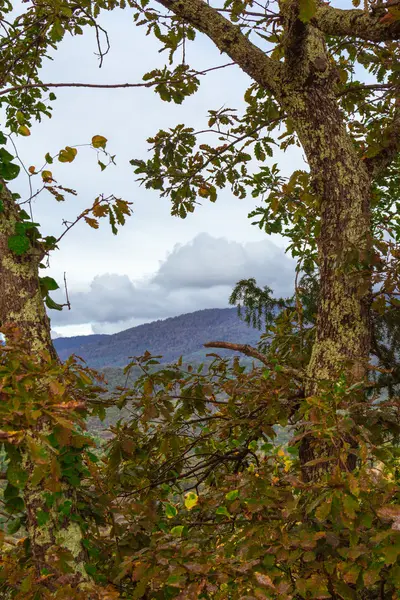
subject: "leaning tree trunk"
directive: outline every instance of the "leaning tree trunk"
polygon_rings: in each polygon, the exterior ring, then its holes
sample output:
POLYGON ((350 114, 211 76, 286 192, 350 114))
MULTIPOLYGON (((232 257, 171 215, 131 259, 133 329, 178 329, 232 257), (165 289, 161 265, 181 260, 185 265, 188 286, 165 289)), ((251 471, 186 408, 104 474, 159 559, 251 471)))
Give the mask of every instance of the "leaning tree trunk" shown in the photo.
MULTIPOLYGON (((14 326, 19 330, 27 351, 39 361, 58 360, 50 335, 50 322, 45 309, 40 287, 38 268, 43 256, 39 247, 32 245, 27 252, 18 257, 9 248, 9 238, 15 234, 15 227, 19 220, 19 208, 3 182, 0 194, 1 203, 0 220, 0 326, 14 326)), ((67 576, 63 573, 58 573, 51 569, 51 576, 48 580, 50 585, 57 587, 56 581, 77 585, 86 580, 87 576, 84 570, 84 554, 82 544, 82 533, 77 523, 61 521, 55 510, 50 514, 50 518, 45 527, 38 525, 38 512, 49 512, 45 500, 46 490, 39 485, 32 485, 30 479, 35 466, 27 449, 21 448, 21 462, 28 475, 28 480, 24 489, 24 499, 27 517, 27 528, 34 568, 38 577, 49 571, 49 554, 56 547, 66 550, 74 559, 75 570, 67 576)), ((41 417, 30 433, 30 437, 34 438, 44 433, 50 433, 47 419, 41 417)), ((63 484, 63 496, 71 497, 74 491, 63 484)))
MULTIPOLYGON (((370 210, 371 180, 365 164, 360 159, 345 126, 334 92, 334 78, 330 85, 330 77, 322 79, 317 76, 299 93, 290 95, 288 107, 309 163, 315 194, 320 205, 320 232, 318 243, 320 282, 320 291, 315 341, 307 371, 306 395, 313 395, 324 388, 324 383, 335 381, 343 372, 349 385, 361 381, 366 377, 370 348, 371 326, 370 322, 371 280, 369 265, 371 246, 371 227, 370 210)), ((315 445, 311 437, 305 437, 300 447, 300 458, 303 465, 318 458, 323 450, 315 445)), ((303 469, 305 479, 315 478, 324 466, 303 469)), ((355 456, 350 454, 347 468, 354 468, 355 456)))

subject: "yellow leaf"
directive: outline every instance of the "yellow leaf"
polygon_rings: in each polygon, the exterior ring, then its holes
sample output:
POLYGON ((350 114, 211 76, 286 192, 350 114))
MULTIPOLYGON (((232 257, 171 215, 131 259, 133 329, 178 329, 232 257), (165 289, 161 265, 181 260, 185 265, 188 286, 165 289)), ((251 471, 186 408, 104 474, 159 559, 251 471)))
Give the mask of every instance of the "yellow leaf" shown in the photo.
POLYGON ((18 129, 18 133, 23 136, 30 136, 31 134, 30 130, 29 129, 26 125, 21 125, 18 129))
POLYGON ((199 188, 198 193, 200 197, 207 197, 209 194, 209 189, 207 187, 203 186, 199 188))
POLYGON ((59 152, 58 158, 59 162, 72 162, 75 158, 77 154, 77 150, 78 149, 67 146, 59 152))
POLYGON ((50 171, 46 170, 42 172, 42 178, 44 182, 49 182, 53 181, 52 174, 52 172, 50 171))
POLYGON ((62 385, 62 384, 57 381, 51 381, 49 385, 49 387, 53 395, 60 396, 65 392, 65 386, 62 385))
POLYGON ((197 505, 199 499, 197 494, 194 492, 188 492, 185 497, 185 501, 184 502, 187 509, 190 510, 195 506, 197 505))
POLYGON ((96 135, 92 137, 92 146, 95 148, 105 148, 107 143, 107 139, 104 137, 100 135, 96 135))

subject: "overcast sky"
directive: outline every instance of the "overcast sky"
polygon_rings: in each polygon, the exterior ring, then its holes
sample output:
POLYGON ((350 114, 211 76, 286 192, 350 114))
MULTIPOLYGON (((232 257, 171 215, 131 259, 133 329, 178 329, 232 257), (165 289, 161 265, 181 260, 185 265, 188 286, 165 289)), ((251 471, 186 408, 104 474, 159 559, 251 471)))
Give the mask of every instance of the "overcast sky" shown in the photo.
MULTIPOLYGON (((65 146, 87 143, 97 133, 108 138, 108 148, 116 157, 117 165, 101 173, 96 163, 96 154, 88 148, 81 148, 73 164, 54 163, 51 167, 55 180, 79 192, 64 203, 58 203, 45 191, 33 205, 34 216, 46 234, 58 236, 63 230, 62 219, 70 220, 91 203, 99 193, 112 194, 133 202, 134 213, 117 236, 113 236, 106 222, 96 231, 81 223, 63 239, 60 249, 52 255, 50 274, 61 282, 66 271, 72 310, 60 313, 51 310, 52 328, 57 334, 68 335, 97 332, 112 333, 143 322, 205 308, 227 306, 231 288, 241 277, 255 277, 261 285, 267 284, 279 294, 291 294, 293 263, 284 253, 285 241, 279 236, 268 237, 249 221, 247 214, 258 204, 252 199, 239 200, 225 190, 215 205, 206 201, 184 220, 170 216, 170 204, 155 192, 139 187, 129 163, 130 158, 146 157, 147 148, 146 139, 161 129, 181 123, 200 129, 204 128, 208 109, 217 109, 223 105, 240 110, 249 79, 236 66, 213 72, 202 79, 200 91, 180 106, 163 102, 151 89, 108 90, 57 89, 53 118, 34 125, 30 138, 16 138, 18 150, 26 165, 42 165, 45 152, 53 154, 65 146)), ((166 56, 158 53, 158 42, 133 25, 130 11, 114 11, 103 15, 102 23, 109 33, 112 48, 100 70, 95 53, 94 32, 88 30, 84 36, 66 39, 44 69, 43 80, 50 82, 70 81, 99 83, 139 82, 145 72, 165 64, 166 56)), ((228 62, 204 36, 200 35, 187 49, 187 60, 194 68, 203 69, 228 62)), ((278 151, 272 162, 278 162, 284 174, 303 166, 301 152, 293 147, 284 155, 278 151)), ((28 179, 21 175, 13 187, 24 198, 29 197, 28 179)))

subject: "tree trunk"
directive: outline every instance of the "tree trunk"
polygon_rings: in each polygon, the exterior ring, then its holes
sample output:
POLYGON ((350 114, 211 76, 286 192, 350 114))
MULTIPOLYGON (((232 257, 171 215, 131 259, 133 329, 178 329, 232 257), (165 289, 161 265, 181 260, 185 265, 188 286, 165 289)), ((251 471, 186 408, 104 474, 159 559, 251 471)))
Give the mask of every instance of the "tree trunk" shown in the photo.
MULTIPOLYGON (((371 180, 366 167, 360 159, 346 130, 333 90, 328 81, 317 78, 296 95, 291 94, 287 104, 308 161, 317 200, 320 204, 320 233, 318 241, 320 281, 320 292, 315 342, 307 372, 308 380, 306 392, 310 396, 323 389, 324 382, 335 381, 342 372, 350 385, 363 380, 366 375, 371 343, 370 307, 371 299, 371 276, 369 266, 371 246, 370 198, 371 192, 371 180)), ((322 450, 313 445, 313 440, 307 436, 301 444, 300 459, 303 464, 320 457, 322 450)), ((306 479, 314 478, 316 469, 305 468, 303 472, 306 479)), ((354 455, 350 455, 347 467, 354 468, 354 455)))
POLYGON ((31 247, 25 255, 17 256, 8 248, 8 239, 15 234, 15 226, 19 220, 19 209, 4 183, 0 182, 2 186, 0 197, 2 204, 2 211, 0 211, 0 327, 8 324, 17 326, 27 347, 32 354, 38 356, 44 353, 49 354, 51 358, 56 359, 57 355, 50 336, 50 323, 46 313, 40 290, 38 271, 38 267, 43 256, 39 248, 31 247))
MULTIPOLYGON (((15 255, 8 247, 9 237, 15 235, 15 225, 20 220, 18 207, 3 182, 0 194, 1 205, 0 218, 0 326, 15 326, 20 332, 28 353, 41 361, 59 361, 50 336, 50 322, 45 309, 40 287, 38 268, 43 255, 39 247, 32 244, 26 253, 20 256, 15 255)), ((84 552, 81 544, 83 537, 78 523, 61 521, 55 505, 45 526, 39 526, 37 518, 40 511, 46 513, 50 512, 45 500, 46 491, 40 484, 32 486, 30 481, 35 465, 32 461, 28 449, 21 447, 22 466, 28 472, 28 480, 24 490, 24 499, 27 517, 27 528, 33 562, 37 578, 50 571, 49 587, 55 589, 59 585, 69 584, 75 586, 88 579, 84 569, 84 552), (54 547, 62 548, 73 557, 75 570, 67 576, 49 565, 50 559, 54 559, 54 547)), ((51 433, 47 419, 40 418, 31 433, 31 437, 51 433)), ((73 490, 63 483, 59 503, 73 495, 73 490)))

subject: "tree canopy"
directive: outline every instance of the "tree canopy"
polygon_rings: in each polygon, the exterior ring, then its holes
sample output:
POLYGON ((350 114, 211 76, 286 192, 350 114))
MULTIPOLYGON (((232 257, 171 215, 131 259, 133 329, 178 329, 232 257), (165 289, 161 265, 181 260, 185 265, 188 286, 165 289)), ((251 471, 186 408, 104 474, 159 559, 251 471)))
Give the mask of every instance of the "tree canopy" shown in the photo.
MULTIPOLYGON (((395 0, 342 7, 316 0, 284 0, 264 3, 229 0, 222 6, 202 0, 43 2, 39 0, 20 6, 4 3, 1 9, 0 97, 4 118, 0 140, 0 323, 7 342, 0 349, 0 440, 4 447, 3 476, 0 589, 3 598, 23 599, 206 598, 224 599, 394 599, 400 586, 399 419, 399 215, 400 119, 399 74, 400 4, 395 0), (134 358, 127 368, 142 372, 135 384, 104 399, 101 379, 73 358, 61 364, 52 345, 47 309, 63 309, 50 296, 59 284, 44 274, 49 254, 63 241, 43 233, 11 187, 20 170, 13 148, 14 138, 30 135, 31 124, 50 115, 55 87, 94 84, 41 81, 41 65, 66 35, 78 36, 90 26, 97 40, 100 64, 110 48, 101 20, 103 11, 126 9, 136 24, 158 40, 168 64, 144 74, 142 82, 115 82, 111 87, 150 87, 164 101, 180 104, 197 90, 205 73, 186 64, 187 48, 205 34, 229 61, 225 68, 242 69, 252 80, 244 94, 245 110, 211 107, 202 132, 179 122, 149 138, 150 158, 132 157, 131 166, 142 183, 170 201, 172 214, 185 219, 199 202, 216 201, 222 187, 243 199, 248 193, 260 202, 249 218, 267 233, 283 234, 297 263, 294 297, 276 299, 269 288, 260 289, 252 278, 239 282, 231 296, 250 322, 265 328, 258 348, 215 340, 208 343, 213 360, 211 366, 188 366, 182 361, 162 369, 150 354, 134 358), (97 448, 85 425, 87 415, 104 415, 104 406, 111 403, 132 410, 132 419, 117 422, 106 448, 97 448), (274 148, 301 147, 307 166, 285 178, 274 160, 274 148), (255 359, 252 370, 212 353, 215 348, 231 348, 255 359), (288 442, 277 444, 277 426, 286 427, 288 442)), ((100 219, 107 218, 114 234, 132 212, 129 202, 114 196, 100 196, 66 228, 65 234, 80 220, 97 229, 100 219)), ((75 161, 79 150, 72 145, 46 156, 43 168, 29 171, 58 202, 75 191, 52 180, 51 163, 75 161)), ((95 149, 101 170, 114 161, 104 137, 96 133, 88 145, 95 149)))

